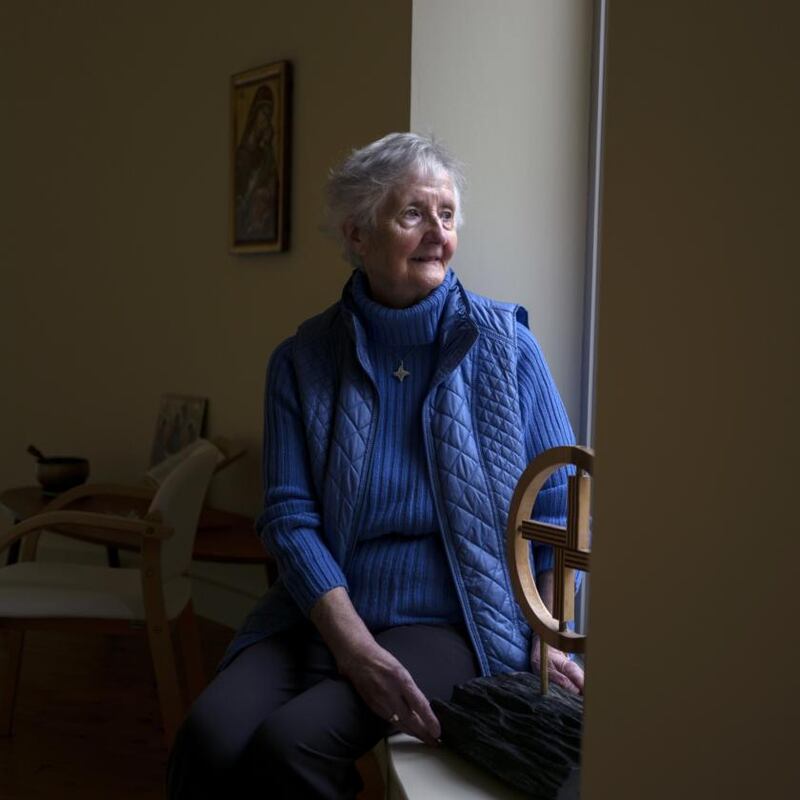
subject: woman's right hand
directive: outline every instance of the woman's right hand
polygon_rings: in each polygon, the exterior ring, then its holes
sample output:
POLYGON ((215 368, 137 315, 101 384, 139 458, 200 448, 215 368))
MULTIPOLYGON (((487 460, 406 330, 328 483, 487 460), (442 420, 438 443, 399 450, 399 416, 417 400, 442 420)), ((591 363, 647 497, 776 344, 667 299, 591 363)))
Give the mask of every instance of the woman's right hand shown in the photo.
POLYGON ((312 608, 310 616, 334 656, 340 673, 349 680, 360 696, 372 711, 404 732, 432 745, 437 744, 442 731, 428 701, 404 666, 387 650, 378 644, 354 608, 345 589, 337 586, 323 595, 312 608))
POLYGON ((429 702, 406 669, 390 652, 383 648, 373 639, 373 644, 355 648, 338 662, 340 671, 352 684, 361 697, 374 713, 393 724, 400 730, 421 740, 430 745, 436 745, 441 735, 440 724, 433 712, 429 702))

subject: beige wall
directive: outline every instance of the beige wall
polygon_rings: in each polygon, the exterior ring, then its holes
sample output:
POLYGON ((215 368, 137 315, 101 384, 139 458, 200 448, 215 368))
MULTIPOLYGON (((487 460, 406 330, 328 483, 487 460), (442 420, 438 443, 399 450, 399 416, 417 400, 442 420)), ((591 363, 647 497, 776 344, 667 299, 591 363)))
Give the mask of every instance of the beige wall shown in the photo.
POLYGON ((800 728, 796 572, 800 551, 796 513, 798 432, 797 235, 798 140, 797 78, 800 73, 796 35, 800 21, 796 4, 784 1, 766 4, 614 2, 610 7, 598 365, 596 511, 582 796, 588 800, 792 797, 798 792, 797 735, 800 728))
POLYGON ((592 0, 501 0, 414 0, 411 79, 411 130, 439 135, 465 164, 469 184, 465 204, 466 220, 453 266, 468 287, 480 293, 527 306, 531 327, 541 344, 577 432, 580 422, 591 61, 592 0))
MULTIPOLYGON (((215 479, 210 496, 216 505, 254 515, 259 509, 263 377, 268 354, 298 323, 335 300, 348 270, 333 244, 320 232, 322 188, 328 168, 352 147, 408 125, 411 2, 236 0, 226 3, 103 2, 96 0, 65 4, 42 1, 3 5, 0 15, 0 299, 0 361, 4 368, 0 399, 0 487, 34 482, 34 463, 24 450, 30 442, 50 454, 83 454, 91 459, 93 480, 136 480, 147 466, 161 392, 193 393, 209 397, 208 432, 238 438, 248 446, 247 456, 215 479), (229 75, 278 59, 291 59, 295 68, 291 250, 285 254, 235 257, 227 252, 229 153, 229 75)), ((194 601, 198 612, 235 627, 264 588, 264 572, 258 567, 194 564, 194 601)), ((43 542, 42 558, 102 560, 104 554, 92 546, 51 538, 43 542)))
POLYGON ((146 469, 160 393, 170 390, 209 397, 209 432, 241 438, 249 447, 247 458, 216 479, 212 492, 217 504, 251 513, 258 510, 263 371, 269 352, 303 319, 336 299, 347 268, 319 229, 322 190, 327 168, 351 148, 392 130, 408 128, 411 0, 377 4, 356 0, 291 2, 236 0, 226 3, 100 2, 56 3, 41 1, 4 5, 0 22, 0 95, 2 102, 0 181, 0 359, 4 370, 0 406, 0 486, 32 481, 34 464, 24 449, 32 441, 47 453, 80 453, 91 458, 93 478, 129 480, 146 469), (228 83, 230 74, 282 58, 295 62, 292 248, 286 255, 234 256, 227 253, 228 83))

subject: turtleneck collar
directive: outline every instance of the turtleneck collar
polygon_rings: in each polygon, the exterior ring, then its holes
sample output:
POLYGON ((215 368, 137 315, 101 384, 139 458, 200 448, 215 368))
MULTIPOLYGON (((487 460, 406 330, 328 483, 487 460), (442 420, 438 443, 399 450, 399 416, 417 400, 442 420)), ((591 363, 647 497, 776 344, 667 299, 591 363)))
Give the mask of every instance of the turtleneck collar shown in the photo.
POLYGON ((356 312, 361 320, 371 341, 379 344, 393 346, 411 346, 432 343, 436 338, 439 322, 446 298, 455 279, 453 272, 448 269, 442 284, 429 295, 414 305, 403 309, 394 309, 378 303, 370 297, 368 281, 362 270, 355 270, 351 284, 351 294, 356 312))

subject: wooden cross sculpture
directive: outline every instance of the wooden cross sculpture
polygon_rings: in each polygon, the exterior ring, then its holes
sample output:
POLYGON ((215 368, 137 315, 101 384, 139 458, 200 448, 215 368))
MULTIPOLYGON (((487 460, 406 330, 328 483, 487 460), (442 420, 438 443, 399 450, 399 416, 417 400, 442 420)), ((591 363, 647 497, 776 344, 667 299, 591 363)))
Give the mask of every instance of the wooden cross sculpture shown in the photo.
POLYGON ((548 645, 566 652, 585 653, 586 636, 568 630, 567 623, 574 618, 575 570, 589 571, 589 516, 590 482, 594 458, 592 450, 575 445, 545 450, 526 468, 515 489, 509 514, 506 544, 507 561, 517 601, 534 631, 540 638, 541 689, 543 694, 548 691, 548 645), (568 511, 566 528, 534 521, 529 518, 539 491, 554 471, 566 465, 576 466, 576 474, 568 476, 568 511), (555 554, 554 574, 553 611, 549 611, 539 594, 531 569, 529 540, 553 546, 555 554))

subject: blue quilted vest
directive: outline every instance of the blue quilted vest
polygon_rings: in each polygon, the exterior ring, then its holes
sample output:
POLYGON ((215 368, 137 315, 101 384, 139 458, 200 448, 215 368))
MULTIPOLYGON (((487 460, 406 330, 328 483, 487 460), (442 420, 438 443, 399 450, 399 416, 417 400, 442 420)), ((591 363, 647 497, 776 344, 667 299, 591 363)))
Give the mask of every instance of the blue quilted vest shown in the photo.
MULTIPOLYGON (((516 483, 525 466, 517 383, 516 322, 528 320, 523 308, 470 294, 455 280, 444 305, 440 327, 438 364, 423 408, 423 429, 430 479, 445 549, 475 653, 483 675, 529 669, 530 631, 515 602, 505 559, 505 533, 508 509, 516 483)), ((380 410, 362 326, 350 305, 346 286, 342 301, 302 325, 294 338, 293 355, 314 484, 321 504, 326 544, 345 572, 358 537, 362 506, 369 479, 374 437, 380 410)), ((302 617, 279 580, 251 613, 226 654, 222 667, 245 645, 282 630, 302 617)))

